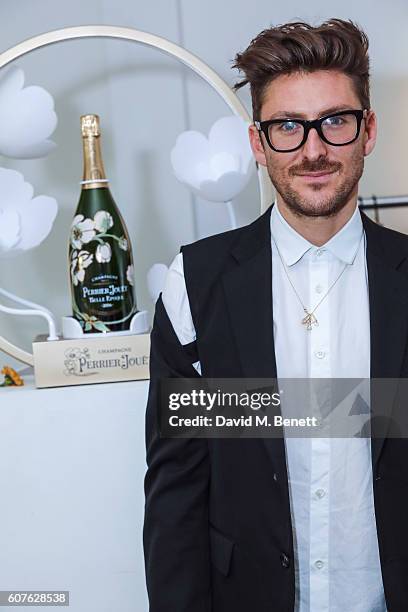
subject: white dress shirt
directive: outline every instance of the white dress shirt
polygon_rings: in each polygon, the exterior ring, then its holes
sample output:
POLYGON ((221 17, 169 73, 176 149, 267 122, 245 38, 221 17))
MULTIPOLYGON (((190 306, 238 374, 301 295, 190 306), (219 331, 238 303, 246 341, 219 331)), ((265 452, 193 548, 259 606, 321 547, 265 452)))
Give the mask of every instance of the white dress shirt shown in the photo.
MULTIPOLYGON (((295 557, 296 612, 386 612, 377 538, 373 496, 370 438, 303 438, 285 437, 286 454, 295 557)), ((277 378, 370 378, 370 339, 368 285, 365 236, 358 205, 347 223, 323 246, 317 247, 296 232, 286 221, 275 204, 271 212, 273 321, 277 378), (301 322, 305 312, 284 270, 275 242, 285 263, 292 283, 310 313, 345 267, 344 272, 314 312, 319 324, 309 331, 301 322)), ((161 298, 177 335, 183 345, 196 339, 185 285, 182 254, 178 253, 169 268, 161 298)), ((193 364, 201 374, 200 362, 193 364)))

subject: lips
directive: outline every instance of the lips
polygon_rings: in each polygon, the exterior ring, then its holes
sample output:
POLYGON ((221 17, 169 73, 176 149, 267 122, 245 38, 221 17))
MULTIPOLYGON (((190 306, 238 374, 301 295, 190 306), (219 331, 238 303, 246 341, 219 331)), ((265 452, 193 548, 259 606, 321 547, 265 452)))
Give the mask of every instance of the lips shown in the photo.
POLYGON ((336 171, 332 170, 330 171, 323 171, 313 172, 299 173, 298 176, 307 177, 318 177, 327 176, 334 173, 336 171))
POLYGON ((335 169, 330 171, 322 171, 305 173, 297 174, 297 176, 301 177, 305 183, 322 183, 326 182, 330 179, 331 175, 335 173, 335 169))

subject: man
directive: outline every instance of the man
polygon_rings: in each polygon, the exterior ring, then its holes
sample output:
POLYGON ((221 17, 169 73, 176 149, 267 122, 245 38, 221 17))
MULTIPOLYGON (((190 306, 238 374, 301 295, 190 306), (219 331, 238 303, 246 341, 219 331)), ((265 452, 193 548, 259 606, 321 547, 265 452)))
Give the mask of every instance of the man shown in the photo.
POLYGON ((144 534, 147 582, 151 612, 402 612, 408 610, 408 457, 405 440, 364 438, 184 439, 161 438, 158 433, 159 380, 166 377, 263 378, 396 378, 408 375, 408 237, 377 225, 358 209, 357 196, 365 158, 375 148, 376 117, 370 106, 368 44, 367 35, 351 22, 334 19, 315 27, 301 22, 263 30, 234 63, 247 77, 234 88, 250 83, 254 123, 248 131, 256 162, 266 166, 277 193, 276 202, 252 224, 186 245, 174 260, 157 303, 152 334, 151 379, 147 411, 147 443, 146 508, 144 534))

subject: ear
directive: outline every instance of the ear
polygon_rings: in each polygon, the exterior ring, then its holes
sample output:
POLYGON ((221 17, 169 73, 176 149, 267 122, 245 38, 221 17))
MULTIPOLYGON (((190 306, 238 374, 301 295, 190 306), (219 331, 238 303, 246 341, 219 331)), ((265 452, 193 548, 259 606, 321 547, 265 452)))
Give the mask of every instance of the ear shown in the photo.
POLYGON ((255 158, 258 163, 264 166, 267 165, 264 147, 263 141, 264 135, 259 133, 255 125, 251 124, 248 129, 250 144, 255 158))
POLYGON ((366 115, 364 122, 365 126, 364 135, 364 155, 367 156, 371 153, 375 146, 377 133, 377 120, 376 115, 373 110, 369 110, 366 115))

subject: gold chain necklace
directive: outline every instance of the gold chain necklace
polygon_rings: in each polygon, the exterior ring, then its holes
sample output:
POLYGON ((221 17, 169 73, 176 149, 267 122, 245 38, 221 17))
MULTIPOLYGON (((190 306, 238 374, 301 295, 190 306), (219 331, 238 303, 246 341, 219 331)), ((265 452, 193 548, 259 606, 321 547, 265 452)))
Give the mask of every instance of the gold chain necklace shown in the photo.
MULTIPOLYGON (((306 308, 299 295, 294 285, 291 280, 288 272, 287 267, 281 255, 280 251, 278 247, 275 239, 273 235, 271 235, 273 241, 275 245, 284 269, 287 277, 299 301, 306 316, 301 319, 301 324, 306 326, 306 329, 310 331, 313 325, 318 326, 319 324, 317 319, 314 313, 318 307, 323 301, 338 281, 346 269, 348 265, 353 265, 346 263, 346 264, 330 287, 314 308, 310 311, 306 308)), ((359 247, 363 234, 362 230, 358 246, 359 247)))

